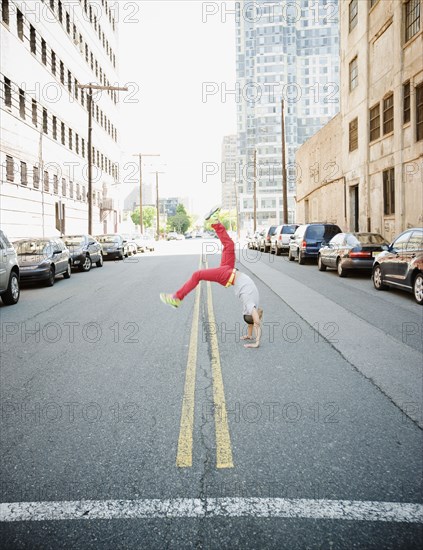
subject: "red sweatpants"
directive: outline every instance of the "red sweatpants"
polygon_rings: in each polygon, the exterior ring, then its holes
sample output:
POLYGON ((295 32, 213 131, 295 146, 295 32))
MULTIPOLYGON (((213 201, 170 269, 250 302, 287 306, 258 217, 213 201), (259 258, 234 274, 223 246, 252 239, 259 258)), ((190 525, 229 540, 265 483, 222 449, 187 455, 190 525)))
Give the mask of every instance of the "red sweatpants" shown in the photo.
POLYGON ((224 286, 227 284, 235 265, 235 247, 234 243, 221 223, 212 224, 223 246, 222 256, 220 266, 217 268, 212 268, 196 271, 191 277, 174 295, 178 299, 183 300, 185 296, 195 288, 201 280, 216 282, 224 286))

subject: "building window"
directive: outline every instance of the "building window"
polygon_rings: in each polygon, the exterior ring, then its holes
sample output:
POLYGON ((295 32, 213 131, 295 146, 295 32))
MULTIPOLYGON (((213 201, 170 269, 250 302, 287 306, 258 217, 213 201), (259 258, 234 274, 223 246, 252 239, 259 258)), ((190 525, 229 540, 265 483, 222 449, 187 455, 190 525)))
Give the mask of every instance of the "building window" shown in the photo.
POLYGON ((380 105, 379 103, 370 109, 370 142, 374 141, 380 137, 380 105))
POLYGON ((79 100, 78 99, 78 82, 76 78, 74 80, 74 95, 75 99, 79 100))
POLYGON ((370 0, 370 7, 372 8, 378 1, 379 0, 370 0))
POLYGON ((35 99, 32 99, 32 121, 33 125, 37 127, 38 125, 38 116, 37 111, 38 113, 37 104, 37 103, 35 99))
POLYGON ((22 12, 18 9, 17 10, 17 28, 18 36, 23 42, 24 38, 24 23, 23 16, 22 12))
POLYGON ((50 6, 51 10, 55 11, 54 10, 55 8, 54 1, 55 0, 50 0, 50 6))
POLYGON ((393 97, 393 93, 392 93, 383 100, 383 133, 384 135, 394 131, 394 114, 393 97))
POLYGON ((61 123, 61 141, 62 145, 65 145, 65 125, 62 121, 61 123))
POLYGON ((406 42, 412 38, 419 30, 420 26, 420 0, 408 0, 405 4, 404 8, 405 10, 405 40, 406 42))
POLYGON ((407 82, 403 84, 403 122, 404 124, 408 122, 410 122, 410 116, 411 112, 410 107, 410 81, 407 81, 407 82))
POLYGON ((423 82, 416 86, 416 140, 419 141, 423 139, 423 82))
POLYGON ((62 2, 59 0, 58 3, 58 18, 61 24, 62 22, 63 24, 63 11, 62 2))
POLYGON ((64 65, 62 61, 60 61, 60 81, 63 85, 65 84, 64 69, 64 65))
POLYGON ((75 135, 75 150, 78 155, 79 153, 79 137, 77 133, 75 135))
POLYGON ((35 189, 39 189, 40 180, 39 173, 39 169, 37 166, 33 166, 33 186, 35 189))
POLYGON ((30 27, 30 51, 34 54, 36 54, 36 34, 35 29, 31 24, 30 27))
POLYGON ((384 215, 391 215, 395 213, 395 186, 394 167, 384 171, 383 174, 383 189, 384 211, 384 215))
POLYGON ((55 175, 53 175, 53 190, 54 194, 58 194, 58 177, 55 173, 55 175))
POLYGON ((357 57, 355 57, 351 62, 349 66, 349 73, 350 91, 352 91, 358 84, 358 66, 357 57))
POLYGON ((23 120, 24 119, 26 118, 25 107, 25 92, 21 89, 19 89, 19 108, 20 116, 23 120))
POLYGON ((81 138, 81 153, 83 158, 85 158, 85 142, 84 138, 81 138))
POLYGON ((349 31, 350 33, 357 24, 358 14, 358 0, 351 0, 350 4, 349 5, 349 31))
POLYGON ((80 190, 80 186, 78 182, 76 185, 76 200, 81 200, 80 190))
POLYGON ((44 39, 41 39, 42 60, 42 64, 47 65, 47 48, 46 43, 44 39))
POLYGON ((55 140, 57 140, 57 117, 53 115, 52 118, 52 135, 55 140))
POLYGON ((68 13, 66 11, 66 32, 70 35, 71 28, 70 25, 70 17, 68 13))
POLYGON ((72 198, 73 198, 73 182, 70 181, 69 184, 69 197, 72 198))
POLYGON ((6 155, 6 180, 9 182, 14 182, 14 166, 13 157, 6 155))
POLYGON ((70 127, 68 130, 68 135, 69 141, 68 145, 70 150, 72 150, 73 146, 72 131, 72 130, 70 127))
POLYGON ((21 171, 20 169, 21 181, 21 185, 27 186, 28 182, 27 181, 27 165, 25 162, 21 161, 20 165, 21 171))
POLYGON ((66 182, 65 178, 62 178, 62 196, 65 197, 66 197, 66 182))
POLYGON ((5 106, 9 107, 10 109, 12 106, 12 101, 11 84, 11 80, 6 77, 4 77, 4 88, 5 92, 4 98, 5 106))
POLYGON ((44 191, 49 192, 49 176, 48 171, 44 171, 44 191))
POLYGON ((358 148, 358 118, 354 118, 349 124, 349 152, 353 151, 358 148))
POLYGON ((48 116, 47 111, 44 107, 43 110, 43 132, 46 134, 48 134, 48 116))
POLYGON ((9 25, 9 0, 2 0, 2 19, 5 24, 9 25))
POLYGON ((72 78, 71 71, 68 70, 68 90, 71 95, 72 93, 72 78))
POLYGON ((56 75, 56 55, 54 51, 51 51, 51 70, 53 75, 56 75))

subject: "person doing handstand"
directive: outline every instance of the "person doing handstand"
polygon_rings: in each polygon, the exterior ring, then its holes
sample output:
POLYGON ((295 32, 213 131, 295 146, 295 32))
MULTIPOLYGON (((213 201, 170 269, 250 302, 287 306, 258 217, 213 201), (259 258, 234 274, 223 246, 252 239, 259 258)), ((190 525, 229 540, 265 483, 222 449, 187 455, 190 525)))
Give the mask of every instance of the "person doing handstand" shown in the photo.
MULTIPOLYGON (((260 344, 261 332, 261 322, 263 311, 259 306, 259 292, 253 280, 247 275, 241 272, 235 268, 235 243, 230 237, 222 223, 218 221, 210 226, 215 230, 223 246, 221 262, 219 267, 200 270, 193 273, 191 277, 178 291, 173 294, 160 293, 160 298, 164 303, 175 308, 179 307, 186 295, 190 293, 201 281, 207 281, 216 282, 225 287, 233 286, 235 294, 241 301, 243 306, 243 317, 248 326, 247 335, 240 338, 243 340, 251 340, 253 337, 253 327, 255 330, 255 342, 250 344, 245 344, 245 347, 252 348, 258 348, 260 344)), ((206 220, 210 219, 220 208, 215 208, 206 216, 206 220)))

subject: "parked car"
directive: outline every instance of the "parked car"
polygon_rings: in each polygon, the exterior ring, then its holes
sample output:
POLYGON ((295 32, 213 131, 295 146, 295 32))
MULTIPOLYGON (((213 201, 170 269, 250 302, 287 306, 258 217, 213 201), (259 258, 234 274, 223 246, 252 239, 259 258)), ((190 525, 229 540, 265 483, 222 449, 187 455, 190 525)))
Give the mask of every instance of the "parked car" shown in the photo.
POLYGON ((144 247, 146 251, 147 250, 151 252, 155 250, 155 239, 146 234, 145 234, 141 236, 142 242, 144 243, 144 247))
POLYGON ((260 229, 262 230, 256 230, 252 238, 251 243, 251 248, 255 250, 259 250, 260 242, 264 234, 264 229, 260 229))
POLYGON ((102 247, 103 259, 117 259, 122 260, 126 257, 128 257, 128 250, 125 239, 121 235, 115 234, 108 234, 102 235, 96 237, 102 247))
POLYGON ((372 276, 374 287, 378 290, 382 290, 391 286, 395 288, 413 293, 417 303, 423 305, 423 228, 410 228, 402 233, 380 254, 375 258, 373 268, 372 276))
POLYGON ((177 232, 172 231, 168 233, 166 238, 168 241, 171 240, 177 240, 177 236, 178 236, 177 232))
POLYGON ((125 256, 129 256, 136 255, 138 251, 138 245, 133 235, 127 234, 121 234, 122 238, 123 238, 125 247, 127 252, 125 256))
POLYGON ((260 235, 258 239, 258 250, 260 250, 264 252, 270 252, 271 242, 271 238, 274 234, 276 230, 277 226, 275 225, 274 225, 266 227, 261 233, 260 231, 260 235))
POLYGON ((71 235, 63 237, 65 244, 69 250, 73 267, 79 269, 80 271, 89 272, 94 262, 98 268, 103 266, 103 258, 101 245, 92 235, 83 234, 81 235, 71 235))
POLYGON ((299 224, 283 224, 276 227, 275 233, 271 236, 270 245, 270 252, 277 255, 281 255, 283 251, 288 252, 290 240, 290 235, 293 235, 299 224))
POLYGON ((15 242, 14 245, 18 256, 18 260, 20 268, 20 278, 21 282, 32 282, 41 281, 45 282, 46 286, 53 286, 55 282, 55 277, 62 274, 65 279, 71 278, 71 260, 70 253, 65 244, 60 238, 35 238, 33 239, 23 239, 15 242))
POLYGON ((381 235, 376 233, 355 232, 353 233, 339 233, 333 237, 327 245, 321 247, 318 253, 318 270, 325 271, 327 267, 336 269, 339 277, 347 277, 348 270, 363 269, 371 271, 375 257, 382 252, 384 246, 389 244, 381 235))
POLYGON ((16 251, 4 232, 0 230, 0 293, 2 300, 5 305, 14 305, 19 301, 20 293, 20 271, 16 251))
POLYGON ((318 253, 322 245, 326 244, 337 234, 342 232, 338 226, 332 223, 321 223, 315 222, 313 223, 303 224, 298 227, 293 235, 290 236, 290 242, 288 252, 288 257, 290 261, 298 260, 299 264, 304 264, 307 258, 317 259, 318 253))

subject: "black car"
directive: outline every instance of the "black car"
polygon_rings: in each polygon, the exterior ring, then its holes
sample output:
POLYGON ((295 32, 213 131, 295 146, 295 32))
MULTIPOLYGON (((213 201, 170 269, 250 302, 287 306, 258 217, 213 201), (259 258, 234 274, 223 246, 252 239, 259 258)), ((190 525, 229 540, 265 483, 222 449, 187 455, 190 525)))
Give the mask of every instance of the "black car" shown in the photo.
POLYGON ((65 236, 63 239, 70 252, 72 264, 72 267, 77 268, 81 271, 89 272, 94 262, 98 268, 103 266, 103 258, 101 245, 95 238, 90 235, 82 234, 84 235, 79 235, 65 236))
POLYGON ((384 246, 389 244, 380 234, 374 233, 365 233, 355 232, 353 233, 339 233, 326 245, 321 247, 318 253, 318 267, 319 271, 325 271, 327 267, 336 269, 339 277, 346 277, 348 271, 358 269, 363 269, 371 271, 375 257, 382 252, 384 246))
POLYGON ((423 228, 410 228, 402 233, 380 254, 376 257, 374 261, 372 277, 374 286, 377 290, 382 290, 391 286, 395 288, 413 293, 418 304, 423 305, 423 228))
POLYGON ((55 281, 56 276, 62 274, 64 278, 68 279, 71 275, 71 261, 70 254, 63 241, 59 238, 36 238, 16 241, 14 244, 18 257, 20 269, 20 278, 21 282, 45 281, 46 286, 53 286, 55 281))
POLYGON ((317 259, 318 253, 322 245, 327 243, 337 234, 342 232, 340 228, 335 224, 331 223, 321 223, 315 222, 313 223, 303 224, 298 227, 295 232, 290 238, 290 242, 288 252, 288 259, 291 261, 298 259, 299 264, 303 265, 308 258, 317 259))

